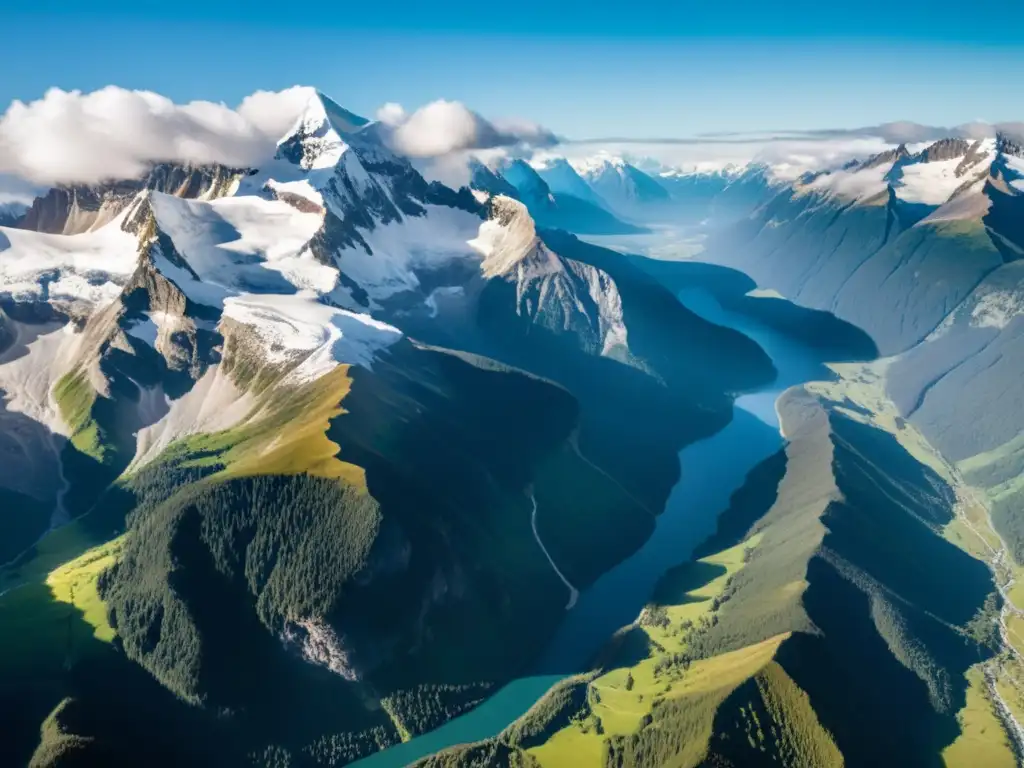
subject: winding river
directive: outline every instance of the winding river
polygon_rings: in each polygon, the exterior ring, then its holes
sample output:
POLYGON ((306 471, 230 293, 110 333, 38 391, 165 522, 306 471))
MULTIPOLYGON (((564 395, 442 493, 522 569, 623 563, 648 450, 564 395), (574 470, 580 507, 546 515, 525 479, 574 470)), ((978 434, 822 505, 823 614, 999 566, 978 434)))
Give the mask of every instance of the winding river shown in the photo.
POLYGON ((727 508, 730 497, 751 469, 783 445, 775 404, 778 395, 790 386, 821 378, 826 373, 821 360, 812 350, 747 317, 724 310, 712 294, 702 289, 688 289, 678 296, 688 308, 716 324, 731 327, 753 338, 768 352, 780 374, 775 382, 762 390, 739 397, 734 403, 734 418, 726 428, 707 439, 688 446, 681 451, 682 480, 675 487, 652 535, 643 547, 579 595, 539 663, 535 675, 511 681, 480 706, 437 729, 352 764, 361 768, 401 768, 423 757, 452 746, 493 737, 526 712, 555 682, 582 669, 616 630, 634 621, 648 600, 659 577, 669 569, 688 559, 696 546, 714 532, 718 515, 727 508))

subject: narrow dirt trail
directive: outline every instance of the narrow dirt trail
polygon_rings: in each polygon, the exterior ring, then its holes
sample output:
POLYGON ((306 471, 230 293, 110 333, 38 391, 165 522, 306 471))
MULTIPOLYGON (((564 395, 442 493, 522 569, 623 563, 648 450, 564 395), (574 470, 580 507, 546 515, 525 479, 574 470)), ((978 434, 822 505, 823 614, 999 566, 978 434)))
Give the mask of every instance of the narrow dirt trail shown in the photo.
POLYGON ((575 605, 579 596, 579 592, 570 582, 560 570, 541 539, 537 526, 537 520, 538 506, 532 488, 528 492, 532 506, 531 521, 532 528, 535 539, 556 574, 569 590, 570 596, 565 610, 571 610, 575 605))

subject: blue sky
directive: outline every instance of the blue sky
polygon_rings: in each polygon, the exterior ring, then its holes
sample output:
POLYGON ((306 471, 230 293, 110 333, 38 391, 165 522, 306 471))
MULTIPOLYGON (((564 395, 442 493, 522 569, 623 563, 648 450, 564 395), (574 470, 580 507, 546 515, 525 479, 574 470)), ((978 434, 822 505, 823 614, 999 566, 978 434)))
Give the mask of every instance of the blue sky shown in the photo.
POLYGON ((385 100, 413 107, 437 98, 459 99, 489 117, 524 116, 574 138, 605 136, 659 137, 695 135, 702 132, 855 127, 902 119, 947 126, 971 120, 1008 121, 1024 117, 1013 97, 1014 84, 1024 80, 1024 13, 1016 1, 947 2, 862 0, 856 4, 741 0, 592 2, 520 0, 514 2, 366 0, 326 3, 100 0, 89 3, 45 0, 2 12, 5 35, 0 49, 0 103, 39 97, 49 86, 90 90, 109 84, 156 90, 178 101, 203 98, 235 104, 249 92, 301 83, 317 86, 353 110, 371 114, 385 100))

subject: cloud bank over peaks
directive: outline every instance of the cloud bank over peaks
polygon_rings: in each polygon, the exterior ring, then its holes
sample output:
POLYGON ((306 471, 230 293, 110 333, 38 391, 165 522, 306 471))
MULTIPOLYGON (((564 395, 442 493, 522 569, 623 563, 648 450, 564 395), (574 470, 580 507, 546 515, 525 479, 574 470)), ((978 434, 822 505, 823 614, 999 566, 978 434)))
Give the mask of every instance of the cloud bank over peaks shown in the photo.
MULTIPOLYGON (((30 102, 14 101, 0 117, 0 194, 12 198, 31 198, 33 192, 54 184, 88 184, 140 176, 155 163, 168 162, 253 167, 266 160, 317 92, 313 88, 297 86, 280 91, 256 91, 234 108, 205 100, 178 104, 157 93, 110 86, 88 93, 51 88, 39 99, 30 102)), ((456 170, 468 162, 463 155, 509 147, 548 146, 558 141, 549 130, 525 120, 488 120, 458 101, 437 100, 409 113, 399 104, 388 103, 381 107, 376 118, 387 128, 381 133, 396 151, 429 164, 456 170)))
POLYGON ((489 149, 519 145, 549 146, 557 142, 556 135, 541 126, 525 120, 488 120, 458 101, 442 100, 430 102, 409 114, 400 104, 386 103, 377 111, 377 119, 390 128, 390 140, 394 149, 412 158, 433 158, 457 152, 489 149))
POLYGON ((427 104, 410 113, 399 104, 389 102, 378 108, 375 118, 388 129, 384 133, 386 140, 394 150, 410 158, 425 177, 455 188, 469 184, 470 166, 474 159, 490 165, 509 155, 528 155, 539 148, 551 147, 560 141, 553 132, 535 123, 520 119, 487 119, 460 102, 441 99, 427 104))
MULTIPOLYGON (((110 86, 90 93, 50 89, 41 99, 27 103, 14 101, 0 119, 0 174, 8 174, 36 184, 91 183, 112 179, 137 177, 154 163, 167 161, 244 167, 264 157, 279 137, 267 131, 277 127, 272 117, 272 99, 266 94, 254 96, 244 109, 234 110, 222 104, 205 101, 177 104, 159 94, 110 86)), ((289 98, 278 94, 278 103, 289 98)))
POLYGON ((541 159, 546 154, 562 155, 571 161, 595 156, 602 152, 617 156, 650 172, 726 172, 756 164, 767 165, 773 177, 781 181, 791 181, 808 172, 835 169, 854 159, 864 159, 905 143, 913 153, 943 138, 985 139, 1001 133, 1020 140, 1024 135, 1024 122, 992 123, 977 121, 953 127, 930 126, 910 121, 900 121, 851 129, 781 130, 739 133, 722 132, 677 138, 613 138, 567 141, 549 153, 539 152, 533 156, 541 159))

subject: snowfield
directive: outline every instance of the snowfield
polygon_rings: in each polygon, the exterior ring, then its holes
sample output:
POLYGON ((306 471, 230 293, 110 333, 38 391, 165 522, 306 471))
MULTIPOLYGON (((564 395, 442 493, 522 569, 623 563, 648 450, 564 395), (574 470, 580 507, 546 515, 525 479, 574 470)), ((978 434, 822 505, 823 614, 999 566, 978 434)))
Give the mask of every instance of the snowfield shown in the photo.
POLYGON ((96 231, 69 236, 0 227, 0 296, 7 296, 17 301, 51 301, 84 302, 98 309, 114 300, 135 269, 137 262, 137 241, 134 235, 121 230, 123 215, 96 231))
POLYGON ((480 259, 470 242, 477 237, 484 222, 478 217, 466 211, 426 204, 427 215, 422 217, 407 216, 402 220, 361 233, 373 255, 369 255, 359 244, 339 251, 338 258, 342 271, 357 283, 375 300, 383 300, 400 292, 419 288, 420 282, 413 270, 418 269, 436 269, 465 258, 480 259))
POLYGON ((962 162, 962 157, 943 161, 908 165, 903 168, 901 182, 896 188, 896 194, 899 199, 912 203, 932 205, 940 205, 946 202, 956 189, 968 179, 956 176, 956 170, 962 162))
POLYGON ((303 362, 289 375, 297 381, 309 381, 327 373, 339 364, 354 364, 370 367, 376 352, 389 346, 402 337, 400 331, 365 314, 355 313, 323 304, 311 292, 302 292, 292 295, 267 295, 245 294, 228 298, 224 306, 224 315, 252 328, 266 345, 266 358, 272 362, 286 362, 304 355, 303 362))
POLYGON ((887 187, 886 177, 892 169, 893 163, 887 163, 870 168, 850 170, 839 170, 819 176, 804 188, 811 190, 835 195, 846 200, 860 201, 872 198, 884 192, 887 187))
POLYGON ((321 226, 322 218, 315 213, 303 213, 286 203, 252 196, 220 199, 208 202, 184 200, 155 192, 152 196, 152 206, 159 228, 170 238, 178 252, 202 281, 229 289, 274 292, 290 292, 307 289, 327 294, 335 288, 338 278, 336 270, 318 262, 308 248, 309 242, 321 226))

